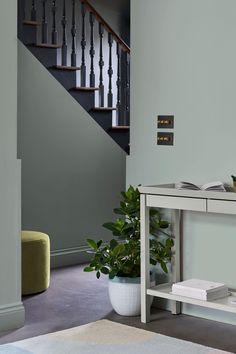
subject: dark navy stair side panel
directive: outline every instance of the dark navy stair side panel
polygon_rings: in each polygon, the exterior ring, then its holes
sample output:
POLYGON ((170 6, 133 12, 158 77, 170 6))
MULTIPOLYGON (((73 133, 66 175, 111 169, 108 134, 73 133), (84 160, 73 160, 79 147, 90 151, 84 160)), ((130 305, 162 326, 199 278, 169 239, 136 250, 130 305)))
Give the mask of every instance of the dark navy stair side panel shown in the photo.
POLYGON ((69 90, 76 86, 76 71, 67 71, 59 70, 55 68, 51 67, 52 68, 49 68, 50 73, 63 85, 66 90, 69 90))
POLYGON ((101 111, 103 112, 95 111, 90 111, 89 113, 94 119, 103 129, 107 131, 112 125, 112 112, 108 111, 107 112, 101 111))
POLYGON ((53 67, 53 66, 57 65, 57 49, 53 48, 48 48, 38 47, 34 45, 28 45, 27 47, 36 58, 47 68, 53 67))
POLYGON ((79 102, 82 107, 88 112, 89 111, 94 107, 95 101, 95 95, 94 91, 85 91, 87 92, 72 90, 71 89, 70 93, 74 98, 77 102, 79 102))
POLYGON ((126 149, 129 141, 129 134, 130 134, 129 130, 114 130, 110 129, 109 128, 108 133, 117 143, 119 145, 124 149, 126 149))

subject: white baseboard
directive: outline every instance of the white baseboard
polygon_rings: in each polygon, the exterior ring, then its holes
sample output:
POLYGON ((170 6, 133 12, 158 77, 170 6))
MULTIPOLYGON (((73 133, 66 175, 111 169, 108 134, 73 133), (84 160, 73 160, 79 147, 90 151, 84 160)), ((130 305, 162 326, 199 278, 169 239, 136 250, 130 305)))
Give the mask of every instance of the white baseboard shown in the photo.
POLYGON ((86 253, 89 249, 89 247, 87 246, 77 246, 79 247, 75 247, 57 250, 51 251, 51 268, 57 268, 59 267, 85 263, 89 262, 91 258, 91 254, 86 253))
POLYGON ((23 305, 21 301, 18 303, 9 304, 0 307, 0 331, 5 331, 18 328, 24 326, 25 318, 25 310, 23 305))

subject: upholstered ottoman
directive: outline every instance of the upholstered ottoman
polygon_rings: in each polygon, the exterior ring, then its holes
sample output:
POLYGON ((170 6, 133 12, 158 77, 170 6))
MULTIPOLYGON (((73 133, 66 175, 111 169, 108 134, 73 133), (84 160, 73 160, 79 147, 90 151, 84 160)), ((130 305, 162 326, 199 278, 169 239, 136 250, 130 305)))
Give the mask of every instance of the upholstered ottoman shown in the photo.
POLYGON ((45 290, 49 287, 50 279, 50 241, 48 235, 40 232, 30 231, 22 231, 21 236, 22 234, 22 295, 26 295, 41 292, 45 290))

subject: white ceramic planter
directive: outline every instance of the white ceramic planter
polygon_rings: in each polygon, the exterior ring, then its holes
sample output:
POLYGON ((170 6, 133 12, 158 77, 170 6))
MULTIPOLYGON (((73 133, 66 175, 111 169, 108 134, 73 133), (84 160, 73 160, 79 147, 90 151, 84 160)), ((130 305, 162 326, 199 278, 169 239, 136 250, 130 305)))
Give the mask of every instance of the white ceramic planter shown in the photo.
MULTIPOLYGON (((109 294, 110 300, 114 310, 120 315, 127 316, 137 316, 141 314, 141 289, 140 278, 132 278, 116 277, 109 281, 109 294)), ((154 282, 151 283, 154 285, 154 282)))

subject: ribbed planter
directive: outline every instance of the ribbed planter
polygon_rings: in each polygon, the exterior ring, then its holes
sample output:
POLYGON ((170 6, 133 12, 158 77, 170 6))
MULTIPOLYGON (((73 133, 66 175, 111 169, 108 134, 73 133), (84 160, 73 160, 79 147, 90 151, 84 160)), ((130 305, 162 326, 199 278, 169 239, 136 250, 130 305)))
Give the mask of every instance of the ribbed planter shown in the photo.
MULTIPOLYGON (((137 316, 141 314, 141 290, 140 277, 136 278, 116 277, 109 281, 109 295, 111 303, 113 308, 119 315, 128 316, 137 316)), ((152 281, 151 285, 153 286, 155 285, 155 281, 152 281)))

